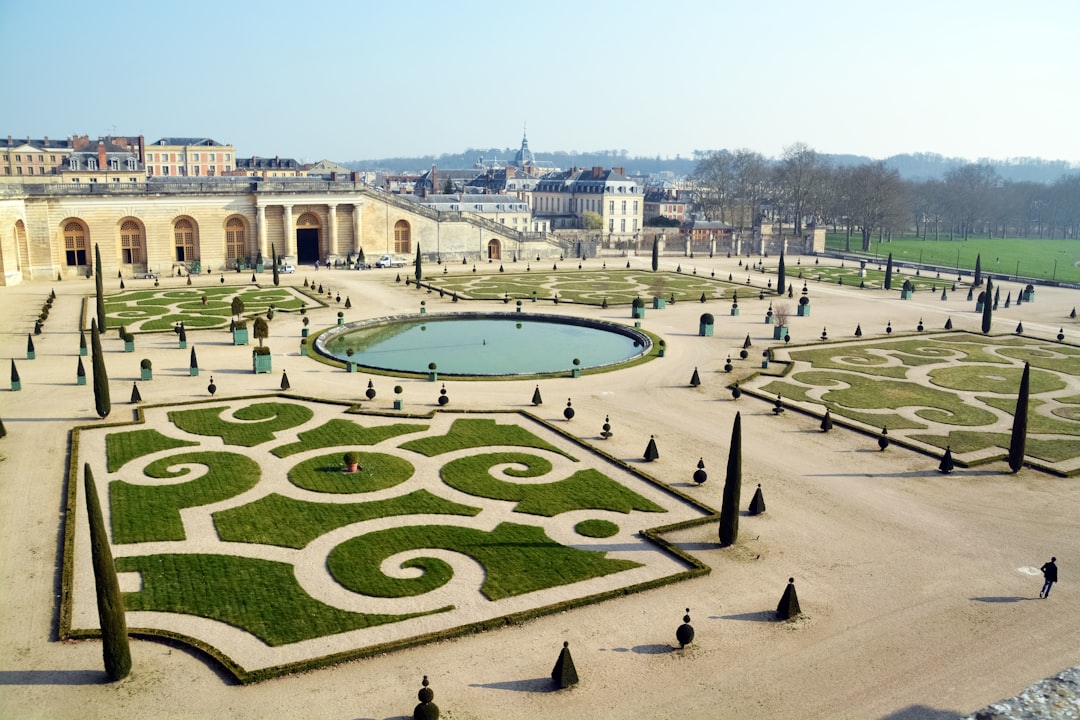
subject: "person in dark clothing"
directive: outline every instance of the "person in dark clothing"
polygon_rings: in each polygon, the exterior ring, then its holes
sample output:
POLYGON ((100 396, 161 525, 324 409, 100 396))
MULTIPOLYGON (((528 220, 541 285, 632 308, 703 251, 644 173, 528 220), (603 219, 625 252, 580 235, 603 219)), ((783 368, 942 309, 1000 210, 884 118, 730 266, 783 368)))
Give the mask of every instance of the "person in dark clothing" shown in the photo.
POLYGON ((1048 598, 1052 585, 1058 580, 1056 561, 1056 557, 1052 557, 1050 561, 1044 564, 1041 568, 1045 580, 1044 585, 1040 593, 1040 598, 1048 598))

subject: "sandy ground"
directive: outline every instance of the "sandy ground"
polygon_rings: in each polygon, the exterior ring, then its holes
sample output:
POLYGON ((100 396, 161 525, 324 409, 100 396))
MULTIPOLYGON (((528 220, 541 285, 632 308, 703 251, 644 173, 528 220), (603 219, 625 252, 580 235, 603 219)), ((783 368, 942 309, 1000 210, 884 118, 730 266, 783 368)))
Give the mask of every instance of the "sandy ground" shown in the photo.
MULTIPOLYGON (((1080 597, 1071 580, 1080 550, 1078 481, 997 466, 939 476, 934 459, 896 447, 880 453, 873 438, 842 429, 823 436, 814 420, 792 411, 774 418, 770 404, 748 398, 733 402, 724 384, 755 370, 754 354, 729 376, 721 371, 726 355, 737 353, 747 332, 759 350, 772 340, 762 301, 742 299, 740 318, 728 317, 728 303, 681 303, 648 313, 643 326, 668 338, 668 357, 634 368, 602 375, 542 381, 542 415, 561 423, 562 398, 572 397, 577 414, 568 428, 592 442, 609 414, 615 435, 602 446, 617 456, 636 462, 654 433, 662 456, 644 470, 718 507, 732 418, 741 410, 744 424, 744 504, 759 481, 769 508, 764 516, 742 519, 739 545, 719 550, 715 523, 670 536, 714 568, 709 576, 503 629, 249 686, 238 686, 195 652, 151 641, 133 641, 134 674, 119 684, 104 683, 100 643, 55 641, 68 433, 73 425, 95 423, 92 388, 74 386, 80 298, 94 289, 90 280, 0 287, 0 357, 17 359, 24 391, 0 391, 0 411, 9 435, 1 441, 0 566, 0 718, 397 718, 411 715, 421 676, 427 674, 445 718, 680 718, 692 713, 721 718, 957 718, 1079 661, 1080 597), (563 641, 568 640, 582 683, 569 691, 551 692, 548 677, 563 641), (59 296, 43 335, 35 338, 38 360, 25 361, 26 333, 47 293, 54 287, 59 296), (795 578, 804 615, 792 623, 775 623, 770 616, 790 575, 795 578), (1056 554, 1063 578, 1048 601, 1038 600, 1038 565, 1056 554), (675 631, 687 606, 697 632, 693 646, 676 651, 675 631), (715 338, 696 338, 697 316, 706 309, 718 316, 715 338), (698 457, 703 457, 712 477, 702 488, 688 487, 698 457), (694 366, 701 370, 702 387, 686 387, 694 366)), ((275 374, 256 376, 243 369, 247 351, 225 345, 222 332, 190 333, 203 369, 200 378, 187 377, 187 352, 176 350, 174 335, 140 338, 133 356, 108 349, 114 406, 111 422, 131 418, 127 399, 142 356, 154 360, 155 380, 139 386, 147 403, 202 399, 211 372, 223 396, 275 391, 285 368, 296 393, 334 398, 360 397, 365 383, 296 355, 300 318, 279 316, 272 329, 275 374)), ((959 291, 945 303, 927 291, 910 300, 810 282, 813 317, 791 319, 794 340, 846 336, 861 322, 866 338, 882 333, 887 319, 898 332, 914 328, 920 318, 937 330, 949 314, 958 328, 976 329, 979 319, 959 291)), ((351 272, 302 269, 284 282, 299 284, 305 275, 352 297, 351 319, 417 309, 418 293, 393 284, 394 271, 351 272)), ((996 313, 995 332, 1011 333, 1019 320, 1031 335, 1052 337, 1062 325, 1075 343, 1080 326, 1066 318, 1080 292, 1038 288, 1036 302, 996 313)), ((527 407, 535 382, 447 382, 455 408, 527 407)), ((405 401, 434 406, 433 384, 406 382, 405 401)), ((698 270, 737 271, 734 260, 699 261, 698 270)), ((591 313, 629 323, 627 307, 591 313)), ((317 311, 312 322, 331 324, 335 308, 317 311)), ((429 313, 451 305, 427 295, 429 313)), ((577 312, 566 303, 544 311, 577 312)), ((505 306, 469 303, 456 309, 505 306)))

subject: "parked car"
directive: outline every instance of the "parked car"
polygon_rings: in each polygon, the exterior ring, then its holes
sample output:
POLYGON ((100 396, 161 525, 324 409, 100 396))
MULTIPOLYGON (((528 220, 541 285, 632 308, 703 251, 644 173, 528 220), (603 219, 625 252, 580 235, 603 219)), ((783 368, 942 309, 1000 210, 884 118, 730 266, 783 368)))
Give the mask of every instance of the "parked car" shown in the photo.
POLYGON ((406 260, 404 257, 387 254, 382 256, 376 261, 375 266, 378 268, 383 268, 404 267, 406 264, 406 260))
POLYGON ((281 274, 291 274, 295 272, 295 266, 291 264, 287 263, 283 263, 278 265, 278 272, 281 274))

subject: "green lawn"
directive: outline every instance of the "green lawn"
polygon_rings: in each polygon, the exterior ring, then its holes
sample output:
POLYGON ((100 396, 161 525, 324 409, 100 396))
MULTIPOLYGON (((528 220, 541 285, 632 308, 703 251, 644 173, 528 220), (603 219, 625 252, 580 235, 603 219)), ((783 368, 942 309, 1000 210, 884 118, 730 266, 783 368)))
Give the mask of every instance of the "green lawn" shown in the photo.
POLYGON ((400 447, 430 457, 457 450, 504 445, 528 447, 550 450, 574 460, 571 456, 531 433, 521 426, 512 424, 499 424, 489 419, 459 419, 454 421, 448 433, 444 435, 418 439, 402 443, 400 447))
MULTIPOLYGON (((968 274, 974 271, 977 256, 981 255, 981 268, 983 272, 1014 277, 1019 263, 1019 276, 1040 279, 1053 279, 1070 282, 1080 282, 1080 241, 974 237, 966 241, 959 239, 949 240, 947 235, 941 235, 936 241, 931 233, 926 240, 910 236, 879 243, 875 237, 868 254, 870 258, 878 257, 882 263, 890 252, 899 260, 939 265, 951 268, 958 266, 968 274)), ((844 233, 829 233, 826 238, 826 246, 828 250, 845 251, 844 233)), ((851 248, 853 252, 858 252, 861 241, 853 235, 851 248)))
POLYGON ((244 422, 232 422, 220 417, 227 407, 217 407, 172 411, 168 416, 170 421, 183 431, 196 435, 220 437, 225 444, 250 447, 273 440, 277 432, 303 424, 313 417, 313 412, 307 407, 290 403, 265 402, 247 406, 234 411, 233 417, 244 422))
POLYGON ((318 303, 289 288, 262 288, 255 286, 222 286, 216 287, 162 290, 158 289, 125 291, 104 297, 108 328, 123 325, 133 332, 169 331, 180 321, 189 329, 216 327, 227 327, 232 318, 231 305, 233 297, 239 297, 245 304, 244 317, 266 314, 271 306, 280 311, 297 311, 304 307, 315 307, 318 303))

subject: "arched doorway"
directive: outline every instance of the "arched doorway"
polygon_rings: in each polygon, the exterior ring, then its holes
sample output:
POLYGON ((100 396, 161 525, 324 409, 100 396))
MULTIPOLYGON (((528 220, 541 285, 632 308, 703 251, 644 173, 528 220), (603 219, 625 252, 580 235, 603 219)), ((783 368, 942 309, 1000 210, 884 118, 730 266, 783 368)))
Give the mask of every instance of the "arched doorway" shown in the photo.
POLYGON ((174 222, 174 238, 175 258, 176 262, 195 264, 199 258, 195 236, 195 226, 190 220, 183 218, 174 222))
POLYGON ((85 227, 80 221, 73 220, 66 223, 63 230, 65 257, 65 264, 69 267, 83 267, 88 265, 87 244, 87 231, 85 227))
POLYGON ((297 220, 296 229, 297 264, 308 263, 312 264, 321 259, 320 245, 320 223, 318 217, 312 213, 305 213, 297 220))
POLYGON ((30 279, 29 249, 24 221, 20 218, 15 225, 15 239, 17 247, 17 256, 18 268, 20 271, 23 279, 30 279))
POLYGON ((146 260, 142 229, 139 223, 132 219, 126 219, 121 224, 120 232, 121 258, 122 264, 130 266, 145 264, 146 260))
POLYGON ((501 259, 501 242, 497 239, 491 239, 487 245, 488 258, 491 260, 501 259))
POLYGON ((411 252, 411 229, 409 223, 404 220, 400 220, 395 223, 394 230, 394 253, 399 254, 406 254, 411 252))
POLYGON ((246 261, 246 225, 240 217, 233 216, 226 223, 226 253, 227 267, 233 268, 246 261))

